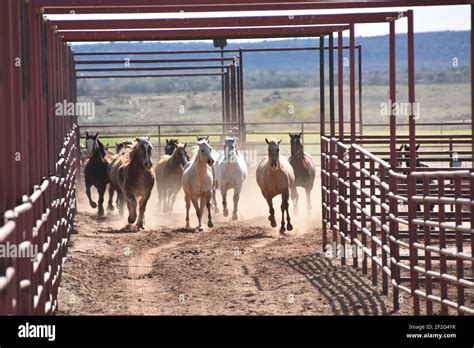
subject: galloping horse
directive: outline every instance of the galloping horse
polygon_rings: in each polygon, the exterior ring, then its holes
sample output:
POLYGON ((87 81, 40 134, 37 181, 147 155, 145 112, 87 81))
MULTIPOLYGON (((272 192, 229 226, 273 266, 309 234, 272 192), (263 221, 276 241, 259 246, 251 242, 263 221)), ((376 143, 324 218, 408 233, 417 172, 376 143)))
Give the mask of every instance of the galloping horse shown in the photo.
POLYGON ((172 155, 163 155, 158 162, 155 168, 155 173, 158 195, 158 201, 159 209, 165 213, 172 210, 176 197, 182 186, 182 182, 183 168, 188 162, 186 148, 187 144, 177 143, 173 151, 172 155))
MULTIPOLYGON (((98 214, 100 218, 104 213, 103 203, 104 199, 104 195, 108 181, 107 174, 107 168, 112 159, 108 154, 104 146, 99 139, 99 132, 92 136, 86 131, 86 151, 88 159, 85 165, 84 172, 86 191, 90 206, 94 209, 98 207, 98 214), (91 186, 95 186, 99 195, 98 204, 92 200, 90 190, 91 186)), ((114 208, 111 200, 109 196, 108 210, 113 210, 114 208)))
POLYGON ((124 152, 130 151, 133 147, 134 147, 135 143, 131 141, 122 141, 124 142, 116 143, 116 154, 121 154, 124 152))
MULTIPOLYGON (((219 213, 219 211, 216 198, 216 192, 218 184, 217 182, 217 178, 214 165, 213 167, 212 165, 212 174, 214 179, 213 183, 212 192, 212 203, 214 207, 214 212, 215 214, 219 213)), ((211 148, 211 156, 215 164, 220 155, 219 152, 211 148)), ((197 142, 204 141, 206 141, 210 146, 210 140, 209 136, 196 136, 197 142)))
MULTIPOLYGON (((296 134, 289 133, 291 144, 291 156, 289 157, 289 161, 294 170, 295 178, 295 187, 304 187, 306 195, 307 211, 311 210, 311 191, 313 187, 316 174, 316 166, 312 157, 312 156, 305 152, 301 141, 302 133, 294 133, 296 134)), ((298 200, 299 196, 296 190, 293 199, 296 210, 298 206, 298 200)))
POLYGON ((282 140, 277 141, 273 139, 268 140, 266 137, 266 142, 268 145, 268 157, 263 159, 257 168, 256 175, 257 183, 260 188, 262 193, 268 204, 270 214, 268 218, 273 228, 277 226, 274 214, 275 214, 272 201, 274 197, 280 194, 282 195, 282 202, 281 207, 282 217, 280 233, 285 232, 285 210, 287 215, 287 221, 286 230, 291 231, 293 227, 290 221, 289 208, 289 200, 290 190, 293 196, 296 189, 295 184, 295 175, 291 164, 283 157, 279 155, 279 146, 282 140))
POLYGON ((206 140, 201 140, 197 142, 198 148, 198 152, 192 162, 188 163, 184 169, 182 180, 182 184, 185 195, 186 211, 186 228, 190 229, 189 216, 189 212, 191 201, 195 209, 198 220, 198 230, 203 232, 203 227, 201 222, 205 204, 208 211, 208 227, 213 227, 211 212, 211 198, 214 180, 212 168, 214 161, 211 155, 211 148, 206 140))
POLYGON ((227 192, 230 188, 234 190, 233 200, 234 206, 232 218, 234 220, 238 220, 238 203, 243 183, 247 175, 247 166, 244 158, 242 154, 235 145, 235 137, 226 137, 224 144, 224 154, 221 154, 214 165, 217 178, 218 188, 220 189, 223 200, 223 215, 228 217, 227 198, 227 192))
MULTIPOLYGON (((179 143, 179 141, 176 137, 175 139, 166 139, 166 144, 164 150, 166 155, 172 155, 175 149, 179 143)), ((186 158, 188 162, 190 161, 190 157, 186 151, 186 158)))
POLYGON ((111 184, 117 190, 120 203, 119 208, 123 209, 124 199, 127 203, 127 207, 129 212, 128 223, 133 224, 137 219, 136 209, 139 203, 139 212, 137 224, 138 229, 144 228, 144 215, 149 197, 155 180, 154 173, 152 169, 152 146, 149 141, 149 137, 138 137, 134 146, 130 151, 118 156, 114 160, 110 165, 107 172, 108 177, 111 184))

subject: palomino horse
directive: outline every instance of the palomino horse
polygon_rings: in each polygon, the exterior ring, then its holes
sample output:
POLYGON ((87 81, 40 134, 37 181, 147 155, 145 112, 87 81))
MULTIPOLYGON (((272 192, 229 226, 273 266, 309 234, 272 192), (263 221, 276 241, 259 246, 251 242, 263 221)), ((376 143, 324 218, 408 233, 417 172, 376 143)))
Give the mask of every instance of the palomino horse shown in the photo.
POLYGON ((224 144, 224 154, 221 154, 214 165, 217 178, 218 188, 220 189, 223 200, 223 215, 228 217, 227 198, 227 192, 230 188, 234 190, 233 199, 234 206, 232 218, 234 220, 238 220, 238 203, 243 183, 247 175, 247 166, 243 154, 238 149, 235 144, 235 137, 226 137, 224 144))
POLYGON ((185 195, 186 213, 186 228, 190 229, 189 216, 189 212, 191 201, 195 209, 198 220, 198 230, 203 232, 202 217, 204 210, 204 206, 206 206, 208 211, 208 227, 213 227, 211 212, 211 199, 214 180, 212 168, 214 161, 211 155, 211 148, 206 140, 201 140, 197 142, 198 147, 198 151, 192 162, 188 163, 184 169, 182 180, 182 184, 185 195))
MULTIPOLYGON (((217 182, 217 178, 214 165, 213 167, 212 165, 212 171, 214 182, 213 180, 212 195, 212 203, 214 207, 214 212, 215 214, 219 213, 219 211, 216 198, 216 192, 218 184, 217 182)), ((219 152, 211 148, 211 156, 215 164, 220 155, 219 152)), ((197 142, 204 141, 206 141, 210 146, 210 140, 209 136, 196 136, 197 140, 197 142)))
MULTIPOLYGON (((291 156, 289 157, 289 161, 294 170, 295 178, 295 187, 302 187, 305 189, 307 210, 311 210, 311 191, 313 187, 316 174, 316 166, 312 157, 312 156, 305 152, 302 143, 302 133, 294 133, 296 134, 289 133, 291 145, 291 156)), ((293 199, 296 211, 298 207, 298 194, 296 189, 293 199)))
MULTIPOLYGON (((86 131, 86 150, 88 159, 85 165, 84 172, 86 191, 90 206, 94 209, 98 207, 98 215, 101 217, 104 213, 103 203, 104 199, 104 195, 108 181, 107 174, 107 168, 112 159, 99 139, 98 133, 91 135, 86 131), (98 205, 92 199, 90 190, 91 186, 95 186, 99 194, 98 205)), ((111 200, 109 196, 108 210, 113 210, 114 208, 111 200)))
POLYGON ((138 137, 134 146, 130 151, 116 157, 109 167, 107 173, 110 182, 117 191, 120 203, 119 207, 122 212, 124 200, 127 202, 127 207, 129 212, 128 223, 133 224, 137 219, 136 209, 139 204, 139 212, 137 224, 138 229, 144 228, 144 217, 146 206, 151 194, 155 179, 153 170, 151 169, 153 164, 151 159, 152 153, 152 146, 149 141, 149 137, 138 137))
POLYGON ((186 144, 177 143, 171 156, 169 155, 163 155, 158 162, 155 169, 155 173, 158 195, 158 203, 159 209, 165 213, 172 210, 176 197, 182 186, 182 178, 184 166, 188 163, 186 148, 186 144))
POLYGON ((280 194, 282 195, 282 202, 281 207, 282 217, 280 233, 285 232, 285 210, 287 215, 287 221, 286 230, 291 231, 293 227, 290 221, 289 208, 289 200, 290 190, 293 196, 295 189, 295 177, 293 169, 290 163, 283 157, 279 155, 279 147, 281 140, 277 141, 273 139, 265 139, 268 146, 268 157, 263 159, 257 167, 256 175, 257 183, 260 188, 262 193, 268 204, 270 214, 268 218, 273 228, 277 226, 274 214, 275 214, 272 201, 274 197, 280 194))

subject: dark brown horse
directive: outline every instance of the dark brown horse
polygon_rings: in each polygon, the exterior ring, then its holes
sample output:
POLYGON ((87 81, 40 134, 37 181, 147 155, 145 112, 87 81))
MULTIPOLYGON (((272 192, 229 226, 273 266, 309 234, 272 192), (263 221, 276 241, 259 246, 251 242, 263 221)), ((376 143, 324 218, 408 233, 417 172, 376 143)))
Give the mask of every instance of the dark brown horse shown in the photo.
POLYGON ((136 209, 139 204, 139 212, 137 224, 138 229, 144 228, 144 216, 147 203, 150 197, 155 178, 152 168, 152 146, 149 141, 148 137, 136 138, 136 142, 134 146, 130 151, 116 157, 109 166, 107 171, 107 175, 111 184, 117 192, 120 204, 118 209, 122 210, 124 201, 126 201, 129 213, 128 220, 129 224, 133 224, 137 219, 137 214, 136 209))
POLYGON ((171 212, 178 193, 181 189, 182 185, 182 180, 183 168, 188 162, 188 158, 186 150, 187 144, 176 143, 172 155, 163 155, 158 162, 155 169, 155 173, 158 195, 158 205, 161 212, 171 212))
MULTIPOLYGON (((86 191, 90 206, 94 209, 98 207, 98 215, 103 217, 104 211, 103 204, 105 191, 108 183, 107 172, 108 165, 112 161, 112 157, 107 152, 104 145, 100 142, 98 133, 91 135, 86 131, 86 150, 88 159, 85 165, 84 172, 86 191), (93 185, 97 190, 99 195, 98 204, 92 201, 90 189, 93 185)), ((109 196, 108 210, 113 210, 112 197, 109 196)))
MULTIPOLYGON (((312 156, 304 152, 304 148, 302 142, 302 133, 289 133, 291 144, 291 156, 289 157, 289 161, 294 170, 295 178, 295 186, 304 188, 306 193, 307 211, 311 210, 311 191, 314 185, 316 173, 316 166, 312 157, 312 156)), ((297 211, 298 201, 298 195, 295 189, 295 193, 293 197, 295 208, 297 211)))

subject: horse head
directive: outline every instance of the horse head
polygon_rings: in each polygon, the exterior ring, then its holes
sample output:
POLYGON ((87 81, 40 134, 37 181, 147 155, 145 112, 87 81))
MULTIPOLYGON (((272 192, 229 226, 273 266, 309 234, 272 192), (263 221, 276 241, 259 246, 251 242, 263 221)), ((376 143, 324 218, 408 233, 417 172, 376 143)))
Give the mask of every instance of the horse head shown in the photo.
POLYGON ((87 158, 91 158, 95 152, 99 150, 98 139, 99 135, 98 131, 95 135, 90 135, 87 131, 86 133, 86 152, 87 158))
POLYGON ((178 139, 166 139, 166 144, 164 149, 166 155, 172 155, 179 142, 178 139))
POLYGON ((197 158, 201 161, 202 161, 212 166, 214 162, 214 160, 212 157, 211 152, 212 154, 212 149, 208 142, 208 139, 204 138, 205 139, 199 140, 197 142, 198 150, 198 154, 197 158))
POLYGON ((226 162, 235 162, 236 148, 236 138, 234 137, 226 137, 224 141, 224 153, 226 162))
POLYGON ((269 139, 265 138, 265 140, 268 145, 268 155, 272 169, 277 169, 279 164, 279 151, 280 151, 279 147, 282 140, 277 141, 274 139, 269 139))
MULTIPOLYGON (((405 152, 404 155, 406 166, 409 167, 410 155, 410 146, 404 143, 403 148, 405 152)), ((420 160, 419 161, 418 151, 419 147, 420 149, 420 144, 417 144, 415 148, 415 154, 416 162, 416 166, 419 166, 420 160)))
POLYGON ((184 166, 188 163, 189 159, 189 157, 186 150, 187 143, 176 143, 175 146, 172 156, 177 159, 178 163, 183 166, 184 166))
POLYGON ((140 161, 143 166, 149 169, 153 166, 152 155, 152 145, 149 137, 137 137, 135 146, 130 154, 130 157, 133 158, 137 157, 140 161))
POLYGON ((301 139, 302 141, 302 132, 298 133, 289 133, 291 146, 291 157, 297 159, 295 158, 301 159, 299 158, 303 158, 303 145, 301 139))

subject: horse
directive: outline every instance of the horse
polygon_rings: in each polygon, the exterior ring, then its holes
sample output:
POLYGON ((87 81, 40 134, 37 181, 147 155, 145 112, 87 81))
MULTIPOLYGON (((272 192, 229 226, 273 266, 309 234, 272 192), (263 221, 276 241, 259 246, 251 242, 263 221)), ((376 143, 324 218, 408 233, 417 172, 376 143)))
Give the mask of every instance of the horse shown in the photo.
POLYGON ((211 212, 211 201, 212 191, 214 184, 213 170, 212 169, 214 161, 211 155, 211 148, 206 140, 201 140, 197 142, 198 147, 198 151, 194 159, 185 166, 182 178, 182 184, 185 195, 186 213, 186 229, 190 229, 189 218, 189 212, 191 201, 195 209, 198 220, 198 231, 203 232, 202 220, 204 209, 205 204, 208 211, 208 227, 213 227, 211 212))
POLYGON ((131 150, 134 147, 135 143, 131 141, 122 141, 124 142, 116 143, 116 154, 122 154, 123 152, 127 152, 131 150))
MULTIPOLYGON (((216 198, 216 192, 218 184, 214 166, 212 166, 212 172, 214 180, 213 184, 212 193, 212 203, 214 207, 214 212, 215 214, 219 213, 219 211, 216 198)), ((220 155, 217 151, 211 148, 211 156, 215 164, 220 155)), ((196 136, 197 142, 204 141, 206 141, 210 146, 210 140, 209 136, 196 136)))
POLYGON ((220 189, 223 201, 223 214, 226 218, 228 215, 227 200, 227 192, 230 188, 234 190, 233 200, 234 206, 232 217, 232 220, 238 220, 238 203, 243 183, 247 176, 247 166, 243 154, 238 149, 235 144, 236 139, 233 137, 226 137, 224 144, 224 153, 220 155, 214 165, 218 187, 220 189))
MULTIPOLYGON (((173 153, 173 152, 179 143, 179 141, 176 137, 175 139, 166 139, 166 144, 164 149, 166 155, 170 155, 170 157, 173 153)), ((190 157, 187 152, 186 151, 185 155, 188 163, 190 161, 190 157)))
MULTIPOLYGON (((420 144, 417 144, 415 148, 415 152, 416 166, 418 168, 429 168, 430 166, 425 163, 421 162, 418 155, 418 149, 420 148, 420 144)), ((403 145, 403 149, 405 152, 404 157, 405 159, 405 163, 406 167, 410 167, 410 146, 406 144, 403 145)), ((416 185, 418 186, 422 186, 423 184, 423 179, 421 178, 417 178, 416 181, 416 185)), ((430 204, 429 205, 429 209, 431 213, 434 209, 434 205, 430 204)), ((421 205, 417 203, 417 212, 421 212, 421 205)), ((435 181, 432 179, 430 179, 429 184, 430 186, 435 184, 435 181)))
POLYGON ((155 168, 155 176, 157 185, 158 197, 158 204, 160 209, 164 214, 168 211, 171 212, 178 193, 182 186, 182 178, 184 167, 188 162, 188 159, 186 149, 187 144, 176 143, 176 145, 173 151, 172 155, 163 155, 158 162, 155 168))
POLYGON ((295 176, 293 168, 286 158, 279 155, 279 147, 282 140, 277 141, 273 139, 269 139, 265 138, 268 148, 268 156, 261 161, 257 168, 256 173, 257 184, 260 188, 263 195, 267 202, 270 214, 268 218, 272 227, 276 227, 277 225, 274 214, 275 214, 272 201, 275 196, 281 194, 282 198, 281 210, 282 214, 280 233, 285 233, 285 210, 287 217, 287 222, 286 229, 290 232, 293 228, 289 213, 289 200, 290 190, 293 196, 296 189, 295 184, 295 176))
MULTIPOLYGON (((311 203, 311 190, 313 189, 316 173, 316 166, 312 156, 305 152, 302 142, 302 133, 289 133, 291 146, 291 155, 288 159, 294 171, 295 177, 295 186, 305 188, 307 209, 309 212, 312 208, 311 203)), ((299 197, 297 191, 295 190, 294 200, 295 209, 297 210, 299 197)))
MULTIPOLYGON (((98 216, 101 217, 104 215, 104 210, 103 206, 104 196, 108 182, 107 171, 108 166, 112 159, 106 150, 104 145, 100 142, 98 131, 95 135, 91 135, 86 131, 86 155, 88 158, 84 168, 84 174, 86 190, 86 194, 88 198, 90 206, 94 209, 98 207, 98 216), (95 186, 99 195, 98 204, 92 200, 90 190, 91 186, 95 186)), ((111 198, 109 195, 108 210, 114 210, 111 198)))
POLYGON ((130 151, 117 156, 109 166, 107 171, 107 175, 111 184, 118 191, 119 208, 122 214, 124 201, 126 201, 129 214, 127 223, 132 224, 137 220, 137 229, 144 229, 144 216, 147 203, 150 197, 155 178, 152 168, 153 164, 152 159, 152 146, 148 137, 137 137, 134 146, 130 151), (139 204, 139 210, 138 221, 136 209, 139 204))

